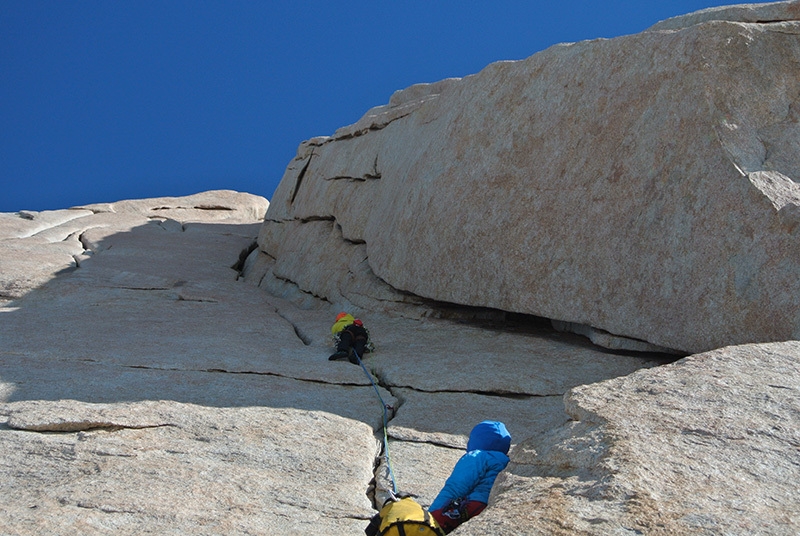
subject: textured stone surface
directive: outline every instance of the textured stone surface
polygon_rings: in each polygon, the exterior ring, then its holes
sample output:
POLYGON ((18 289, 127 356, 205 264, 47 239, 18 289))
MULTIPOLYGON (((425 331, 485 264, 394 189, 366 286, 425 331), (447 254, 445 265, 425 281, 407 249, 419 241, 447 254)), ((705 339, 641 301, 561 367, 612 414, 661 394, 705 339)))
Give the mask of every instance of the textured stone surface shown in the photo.
POLYGON ((508 471, 499 478, 494 492, 492 508, 465 526, 458 534, 787 534, 796 534, 800 523, 797 490, 800 474, 800 342, 730 347, 692 356, 673 364, 573 390, 566 398, 567 413, 575 420, 542 437, 534 437, 515 448, 508 471))
POLYGON ((676 25, 685 28, 556 46, 522 61, 496 63, 467 78, 414 87, 395 95, 387 106, 375 108, 354 125, 302 144, 274 195, 252 264, 262 287, 290 296, 293 287, 336 303, 399 311, 423 298, 532 314, 690 353, 732 344, 783 340, 800 336, 799 220, 800 136, 797 113, 800 81, 797 13, 799 2, 709 12, 676 25), (736 22, 737 13, 745 13, 751 22, 736 22))
POLYGON ((766 23, 789 20, 800 20, 800 2, 794 1, 782 1, 753 4, 744 4, 709 8, 688 14, 671 18, 660 22, 653 26, 648 30, 671 30, 683 28, 699 23, 718 21, 736 21, 752 23, 766 23))
MULTIPOLYGON (((461 534, 797 534, 800 521, 797 481, 800 476, 800 342, 725 347, 664 366, 667 356, 625 349, 713 347, 721 341, 778 337, 796 328, 797 70, 785 66, 796 59, 796 26, 763 18, 796 9, 792 2, 743 9, 755 24, 679 21, 673 30, 557 47, 523 62, 499 63, 470 78, 410 87, 329 138, 314 139, 300 147, 262 225, 266 200, 232 192, 208 192, 187 198, 128 201, 40 213, 0 214, 0 482, 1 534, 359 534, 391 485, 380 449, 385 401, 392 466, 398 487, 429 505, 459 456, 471 426, 485 418, 505 420, 514 438, 509 469, 501 474, 488 510, 456 531, 461 534), (329 360, 331 318, 344 306, 365 319, 378 349, 363 359, 378 385, 358 366, 329 360), (542 319, 490 309, 458 306, 430 299, 546 315, 618 350, 601 350, 573 333, 555 333, 542 319), (511 110, 503 129, 496 119, 511 110)), ((718 16, 735 19, 736 8, 718 16)))
POLYGON ((529 332, 504 331, 501 323, 491 330, 474 324, 428 319, 420 321, 392 319, 386 324, 379 318, 372 321, 371 328, 380 344, 379 352, 371 362, 374 370, 391 385, 412 387, 426 392, 457 391, 490 394, 505 394, 535 396, 561 395, 572 387, 630 373, 642 367, 654 366, 662 362, 652 355, 629 355, 604 350, 587 344, 586 339, 572 334, 559 334, 550 329, 538 328, 529 332), (432 375, 429 367, 433 361, 437 372, 432 375))
MULTIPOLYGON (((0 494, 5 500, 0 533, 243 534, 357 534, 392 484, 379 456, 383 412, 377 394, 392 408, 387 413, 396 481, 400 490, 417 494, 429 504, 463 451, 465 436, 478 419, 505 419, 520 442, 566 421, 561 397, 570 387, 657 365, 659 356, 635 357, 591 348, 584 338, 517 323, 412 319, 375 313, 363 315, 378 348, 363 360, 381 386, 375 388, 359 366, 326 360, 331 350, 330 325, 337 310, 309 296, 302 303, 315 305, 305 310, 242 281, 232 267, 251 246, 259 227, 257 220, 225 221, 186 221, 159 218, 152 222, 124 213, 104 213, 104 226, 80 230, 85 260, 0 309, 0 444, 5 454, 0 465, 0 494), (467 356, 485 356, 485 365, 469 368, 467 356), (539 363, 524 375, 518 372, 532 363, 539 363)), ((59 233, 53 225, 75 225, 72 220, 45 224, 42 232, 59 233)), ((151 209, 153 202, 122 203, 151 209)))
POLYGON ((221 223, 251 223, 263 220, 269 201, 259 196, 231 191, 210 191, 179 198, 169 197, 104 203, 53 211, 21 211, 17 213, 0 213, 0 303, 19 298, 45 283, 59 273, 72 270, 102 247, 99 243, 103 237, 149 224, 154 230, 181 229, 182 225, 190 222, 221 223))
POLYGON ((72 401, 32 403, 20 402, 7 405, 9 429, 0 434, 0 445, 4 453, 0 467, 0 493, 4 498, 4 512, 0 519, 0 532, 7 534, 282 534, 319 533, 320 525, 333 534, 357 534, 371 513, 371 505, 363 491, 363 483, 371 478, 376 445, 368 426, 326 413, 289 409, 253 408, 210 408, 167 402, 146 402, 100 406, 72 401))

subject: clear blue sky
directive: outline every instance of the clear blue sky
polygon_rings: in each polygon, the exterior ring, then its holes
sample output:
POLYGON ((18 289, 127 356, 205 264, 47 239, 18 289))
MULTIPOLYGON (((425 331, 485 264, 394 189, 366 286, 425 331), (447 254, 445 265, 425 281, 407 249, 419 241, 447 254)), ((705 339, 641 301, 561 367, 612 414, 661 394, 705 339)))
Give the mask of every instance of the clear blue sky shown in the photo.
POLYGON ((394 91, 418 83, 474 74, 493 61, 522 59, 557 43, 636 33, 665 18, 731 2, 707 0, 517 0, 478 0, 204 1, 1 0, 0 5, 0 212, 65 208, 73 205, 149 197, 183 195, 211 189, 233 189, 271 197, 299 142, 357 121, 370 107, 386 103, 394 91))

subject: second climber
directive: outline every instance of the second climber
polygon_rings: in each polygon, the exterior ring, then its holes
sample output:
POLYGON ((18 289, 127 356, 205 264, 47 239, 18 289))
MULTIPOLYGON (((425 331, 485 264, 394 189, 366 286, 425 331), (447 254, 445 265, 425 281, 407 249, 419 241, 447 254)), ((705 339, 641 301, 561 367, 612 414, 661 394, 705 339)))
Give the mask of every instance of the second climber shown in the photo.
POLYGON ((329 360, 336 360, 347 359, 354 364, 358 364, 358 358, 363 357, 364 353, 371 350, 369 332, 364 326, 362 321, 345 312, 341 312, 337 315, 336 320, 331 329, 337 351, 329 357, 329 360))

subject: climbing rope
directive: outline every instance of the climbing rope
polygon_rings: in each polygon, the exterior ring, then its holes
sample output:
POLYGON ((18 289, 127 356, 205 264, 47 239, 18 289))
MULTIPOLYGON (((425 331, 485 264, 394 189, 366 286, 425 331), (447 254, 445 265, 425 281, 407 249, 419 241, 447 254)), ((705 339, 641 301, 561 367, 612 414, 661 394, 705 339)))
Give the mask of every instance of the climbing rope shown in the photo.
POLYGON ((397 496, 397 488, 391 462, 389 449, 387 428, 388 426, 388 410, 393 408, 385 403, 372 376, 363 363, 357 352, 353 348, 353 352, 359 364, 372 385, 383 408, 383 430, 384 456, 388 468, 392 489, 392 494, 397 496))

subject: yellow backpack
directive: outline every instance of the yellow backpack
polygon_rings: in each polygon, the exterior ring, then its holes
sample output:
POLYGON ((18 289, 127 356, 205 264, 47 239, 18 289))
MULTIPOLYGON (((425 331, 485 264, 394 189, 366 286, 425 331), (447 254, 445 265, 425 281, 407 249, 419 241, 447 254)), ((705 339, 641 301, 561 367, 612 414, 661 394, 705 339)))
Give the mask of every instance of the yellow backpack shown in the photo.
POLYGON ((444 536, 444 533, 430 513, 410 497, 388 502, 373 519, 365 531, 368 536, 444 536))

